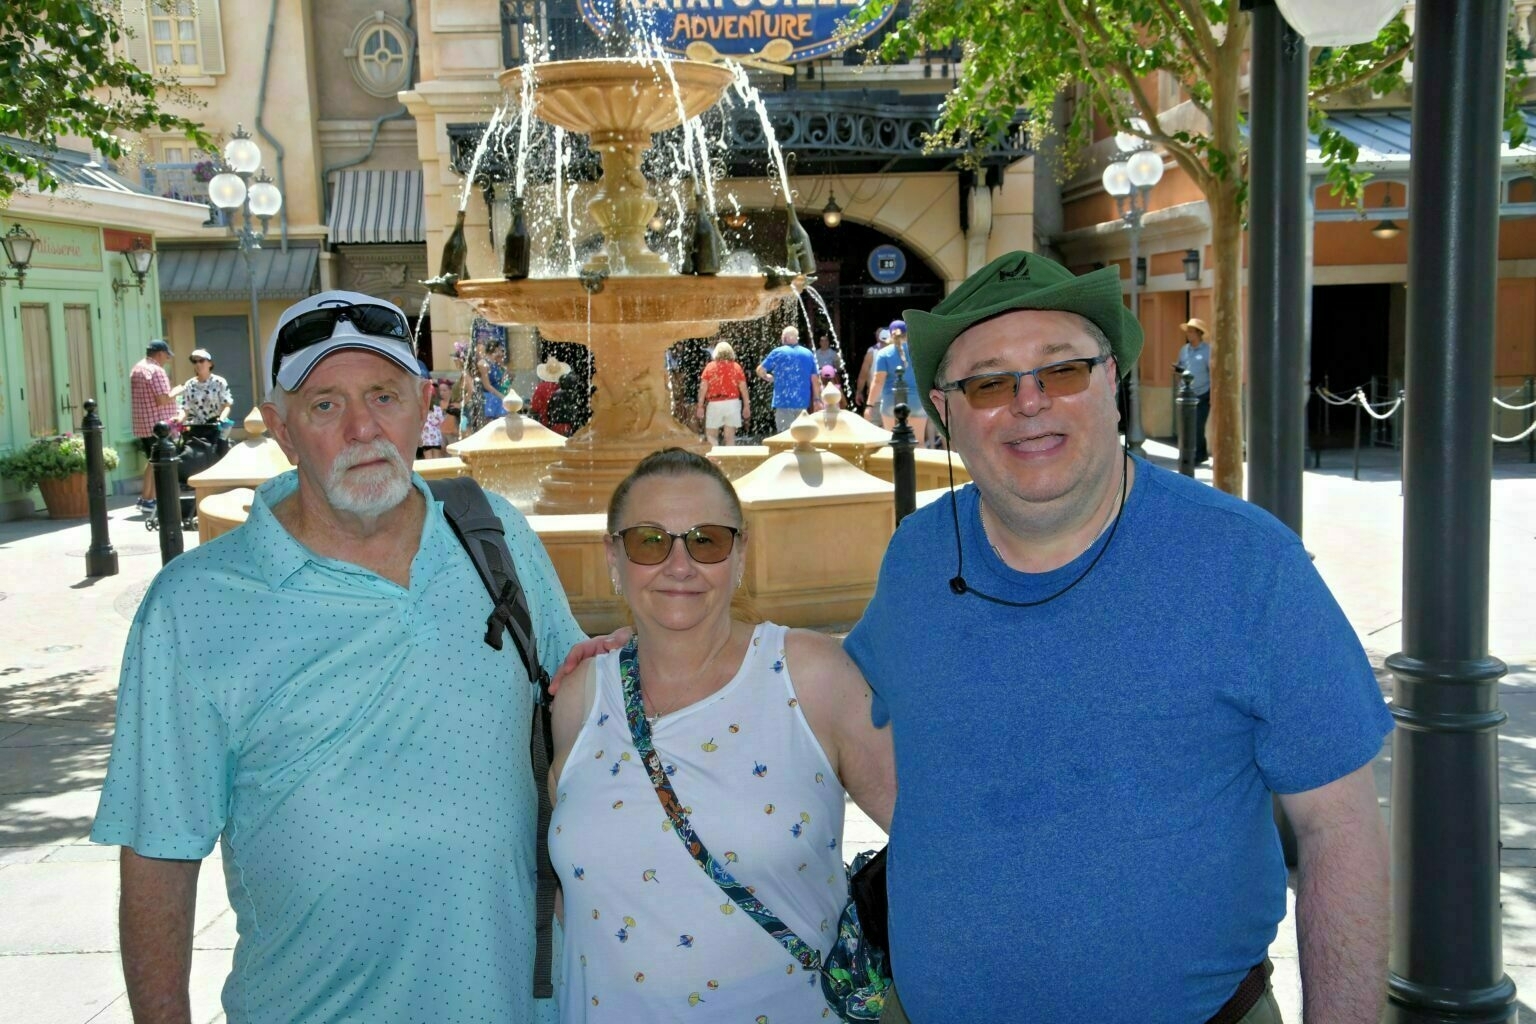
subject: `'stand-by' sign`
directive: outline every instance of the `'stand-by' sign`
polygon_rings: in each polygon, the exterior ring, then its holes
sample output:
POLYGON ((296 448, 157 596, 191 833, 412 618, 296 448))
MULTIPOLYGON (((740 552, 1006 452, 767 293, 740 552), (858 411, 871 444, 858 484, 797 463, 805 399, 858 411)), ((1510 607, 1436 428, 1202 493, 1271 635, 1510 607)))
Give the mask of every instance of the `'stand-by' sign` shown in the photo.
POLYGON ((891 18, 896 5, 890 3, 880 21, 863 27, 855 36, 838 35, 839 24, 866 0, 577 0, 583 20, 599 35, 605 35, 616 1, 631 9, 626 17, 653 25, 665 49, 680 57, 690 43, 707 42, 725 57, 758 54, 772 40, 786 40, 794 48, 785 63, 805 62, 840 51, 874 34, 891 18))

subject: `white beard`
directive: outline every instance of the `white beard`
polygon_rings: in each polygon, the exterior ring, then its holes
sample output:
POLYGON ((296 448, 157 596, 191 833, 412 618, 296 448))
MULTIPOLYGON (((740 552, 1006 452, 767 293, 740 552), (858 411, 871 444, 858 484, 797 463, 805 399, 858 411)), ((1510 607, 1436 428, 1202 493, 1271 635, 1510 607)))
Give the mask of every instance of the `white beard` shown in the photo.
POLYGON ((394 446, 382 438, 373 442, 357 444, 346 449, 338 455, 327 474, 324 489, 329 504, 336 510, 371 518, 377 517, 394 508, 404 501, 411 491, 410 469, 394 446), (388 464, 354 472, 351 467, 380 458, 386 459, 388 464))

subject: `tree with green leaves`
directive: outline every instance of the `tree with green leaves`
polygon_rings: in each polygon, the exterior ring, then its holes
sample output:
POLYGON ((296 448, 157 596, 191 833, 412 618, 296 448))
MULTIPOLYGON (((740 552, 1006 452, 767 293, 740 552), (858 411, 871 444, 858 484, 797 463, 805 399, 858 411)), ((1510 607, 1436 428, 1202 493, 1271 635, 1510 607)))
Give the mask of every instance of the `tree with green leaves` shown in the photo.
MULTIPOLYGON (((0 4, 0 135, 37 143, 46 151, 57 150, 60 138, 78 137, 109 159, 121 159, 126 147, 120 134, 153 130, 183 134, 204 150, 216 148, 199 123, 168 111, 162 103, 166 98, 184 106, 195 103, 185 90, 138 67, 120 50, 124 35, 119 4, 113 0, 26 0, 0 4)), ((0 136, 0 207, 28 183, 40 191, 54 191, 60 186, 45 160, 31 147, 16 147, 0 136)))
MULTIPOLYGON (((1173 160, 1201 190, 1210 209, 1213 253, 1212 421, 1216 451, 1215 484, 1225 492, 1242 494, 1240 258, 1247 179, 1240 71, 1249 40, 1249 14, 1233 0, 916 0, 909 17, 897 23, 875 51, 876 59, 900 59, 925 51, 962 48, 961 71, 930 142, 982 152, 1023 115, 1033 139, 1062 138, 1063 174, 1079 164, 1101 125, 1142 137, 1173 160), (1176 83, 1181 102, 1161 103, 1160 83, 1176 83), (1058 97, 1070 97, 1064 123, 1058 122, 1058 97)), ((1319 132, 1333 193, 1358 206, 1366 175, 1351 167, 1358 151, 1342 135, 1324 127, 1317 105, 1326 98, 1359 89, 1386 96, 1403 89, 1402 65, 1411 54, 1412 35, 1401 14, 1368 44, 1313 50, 1310 77, 1313 128, 1319 132)), ((1524 82, 1520 78, 1506 92, 1506 124, 1517 144, 1525 133, 1517 105, 1524 82)), ((875 0, 855 17, 873 22, 894 0, 875 0)), ((1513 75, 1523 66, 1511 50, 1513 75)))

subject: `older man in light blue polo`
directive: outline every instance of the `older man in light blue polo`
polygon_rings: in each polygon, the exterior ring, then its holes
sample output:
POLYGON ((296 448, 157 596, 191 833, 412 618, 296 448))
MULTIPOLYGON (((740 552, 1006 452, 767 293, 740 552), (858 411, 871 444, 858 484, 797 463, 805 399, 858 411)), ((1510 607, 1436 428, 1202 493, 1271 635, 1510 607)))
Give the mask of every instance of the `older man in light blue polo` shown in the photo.
MULTIPOLYGON (((123 847, 121 923, 124 972, 137 1021, 186 1021, 196 880, 202 860, 218 841, 240 935, 222 1001, 230 1022, 525 1021, 545 1014, 532 998, 536 799, 527 757, 533 692, 520 660, 483 644, 483 584, 432 495, 409 466, 429 401, 404 314, 391 304, 356 293, 326 292, 286 311, 267 345, 263 417, 295 468, 258 488, 246 525, 174 560, 157 576, 137 615, 125 650, 112 758, 91 838, 123 847)), ((540 650, 558 656, 581 637, 542 546, 521 515, 492 495, 532 610, 540 650)))

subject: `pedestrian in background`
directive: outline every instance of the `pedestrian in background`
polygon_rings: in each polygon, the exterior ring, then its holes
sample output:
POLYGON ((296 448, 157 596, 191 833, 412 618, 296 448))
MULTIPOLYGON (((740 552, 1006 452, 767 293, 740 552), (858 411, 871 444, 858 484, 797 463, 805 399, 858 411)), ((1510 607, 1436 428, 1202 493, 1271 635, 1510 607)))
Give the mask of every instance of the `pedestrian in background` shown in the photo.
POLYGON ((802 345, 798 328, 791 326, 781 331, 781 343, 764 358, 755 371, 758 377, 773 384, 772 406, 774 410, 776 433, 785 432, 798 416, 811 407, 811 394, 817 372, 816 360, 812 352, 802 345))
POLYGON ((132 428, 146 462, 141 482, 141 495, 135 505, 140 511, 153 512, 157 506, 152 462, 156 440, 153 429, 158 422, 172 420, 179 409, 164 367, 173 359, 172 349, 164 339, 154 339, 147 345, 145 357, 132 368, 129 375, 132 428))
POLYGON ((855 384, 855 397, 861 408, 863 416, 870 422, 879 425, 879 402, 871 399, 869 386, 873 373, 875 360, 881 350, 889 344, 890 333, 888 328, 882 327, 876 331, 876 342, 865 352, 855 384))
POLYGON ((179 390, 179 401, 189 424, 218 425, 228 416, 232 408, 234 397, 226 379, 212 372, 215 365, 209 350, 198 348, 191 353, 190 360, 194 369, 194 376, 182 384, 179 390))
POLYGON ((869 393, 879 396, 881 424, 886 430, 893 430, 896 423, 895 408, 897 401, 895 390, 898 379, 905 382, 906 400, 910 411, 907 421, 919 445, 925 444, 927 417, 921 402, 907 338, 907 323, 897 319, 888 326, 890 341, 876 357, 869 393))
POLYGON ((704 425, 705 438, 712 444, 734 445, 737 430, 750 420, 750 395, 744 370, 737 361, 734 349, 728 342, 722 341, 714 347, 712 360, 706 364, 701 373, 697 414, 704 425))
POLYGON ((1196 444, 1195 460, 1197 464, 1204 463, 1210 457, 1206 437, 1206 430, 1210 409, 1210 391, 1211 387, 1210 368, 1211 347, 1208 341, 1208 327, 1201 318, 1192 318, 1179 326, 1185 333, 1185 342, 1179 351, 1178 366, 1189 372, 1192 378, 1191 388, 1197 398, 1195 440, 1196 444))

